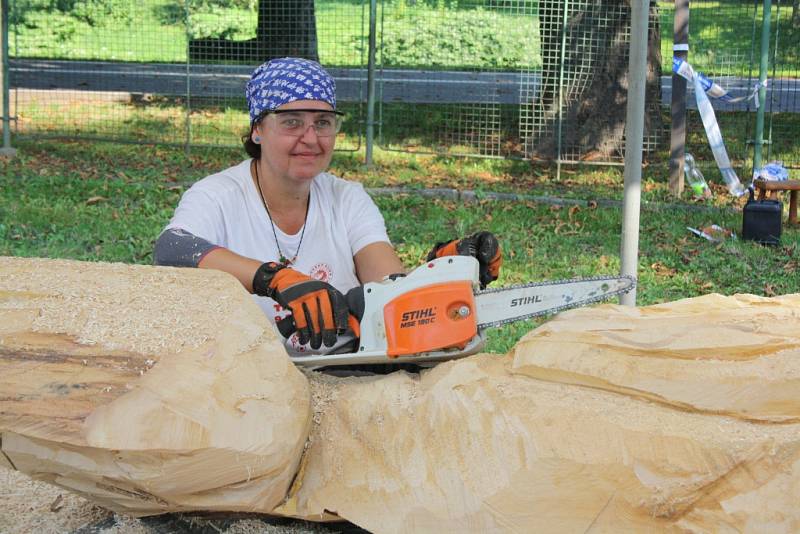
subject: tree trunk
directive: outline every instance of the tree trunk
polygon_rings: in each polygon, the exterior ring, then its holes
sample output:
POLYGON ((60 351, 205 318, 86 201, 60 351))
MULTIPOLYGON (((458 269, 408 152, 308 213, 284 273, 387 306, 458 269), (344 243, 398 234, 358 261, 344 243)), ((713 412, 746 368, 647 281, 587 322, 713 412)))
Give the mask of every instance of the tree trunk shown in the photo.
POLYGON ((215 61, 240 61, 250 63, 261 63, 270 59, 291 56, 319 61, 314 0, 259 0, 256 38, 246 41, 234 41, 223 39, 194 39, 189 42, 189 60, 200 62, 215 61))
POLYGON ((261 48, 264 60, 289 56, 303 58, 318 61, 316 25, 314 0, 259 0, 256 40, 261 48))
POLYGON ((800 0, 794 0, 792 8, 792 16, 791 20, 793 28, 800 28, 800 0))
MULTIPOLYGON (((566 14, 563 0, 543 0, 540 4, 540 26, 542 58, 542 82, 537 100, 533 105, 533 133, 528 144, 528 152, 538 158, 552 159, 558 156, 559 121, 561 125, 561 159, 599 159, 618 158, 624 156, 624 132, 627 99, 630 13, 629 2, 622 0, 589 0, 588 4, 569 2, 566 14)), ((646 94, 645 138, 658 135, 662 127, 659 108, 661 64, 657 5, 653 2, 650 9, 651 24, 648 39, 648 66, 646 94)))

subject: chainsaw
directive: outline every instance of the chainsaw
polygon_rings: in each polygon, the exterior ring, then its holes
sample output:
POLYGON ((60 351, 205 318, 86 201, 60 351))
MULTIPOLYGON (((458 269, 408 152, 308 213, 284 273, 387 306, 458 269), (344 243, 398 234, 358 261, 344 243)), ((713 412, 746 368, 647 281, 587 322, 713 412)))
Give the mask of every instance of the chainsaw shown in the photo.
POLYGON ((426 365, 467 356, 479 352, 486 343, 486 329, 509 323, 601 301, 629 291, 635 287, 635 279, 629 276, 585 278, 542 282, 480 290, 478 261, 470 256, 447 256, 430 261, 405 275, 392 275, 379 282, 368 283, 347 293, 348 306, 359 323, 352 325, 356 343, 349 345, 348 353, 296 355, 291 358, 298 365, 309 367, 396 363, 412 363, 426 365))

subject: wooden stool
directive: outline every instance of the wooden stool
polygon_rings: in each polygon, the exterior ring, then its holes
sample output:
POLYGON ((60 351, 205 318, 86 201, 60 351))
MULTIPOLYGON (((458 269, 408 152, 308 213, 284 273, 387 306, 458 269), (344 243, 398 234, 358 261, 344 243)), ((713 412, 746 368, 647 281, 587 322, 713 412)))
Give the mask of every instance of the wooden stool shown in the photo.
POLYGON ((800 181, 796 180, 779 181, 758 179, 753 183, 758 192, 758 199, 763 200, 767 195, 768 190, 771 199, 777 199, 777 193, 780 191, 790 191, 790 197, 788 221, 789 224, 798 224, 797 213, 797 197, 800 190, 800 181))

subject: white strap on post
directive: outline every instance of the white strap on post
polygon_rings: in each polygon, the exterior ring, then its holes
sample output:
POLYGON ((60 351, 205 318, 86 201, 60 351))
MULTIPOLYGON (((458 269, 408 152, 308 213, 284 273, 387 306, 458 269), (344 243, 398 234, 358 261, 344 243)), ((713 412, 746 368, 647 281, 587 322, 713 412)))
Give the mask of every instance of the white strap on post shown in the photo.
POLYGON ((754 97, 757 93, 759 85, 747 96, 734 98, 730 96, 726 90, 702 74, 695 71, 690 64, 679 58, 673 57, 673 71, 693 84, 697 105, 709 144, 724 181, 728 186, 732 194, 739 196, 744 193, 737 175, 731 165, 718 123, 709 97, 732 103, 744 101, 754 97), (737 183, 735 187, 730 186, 737 183))

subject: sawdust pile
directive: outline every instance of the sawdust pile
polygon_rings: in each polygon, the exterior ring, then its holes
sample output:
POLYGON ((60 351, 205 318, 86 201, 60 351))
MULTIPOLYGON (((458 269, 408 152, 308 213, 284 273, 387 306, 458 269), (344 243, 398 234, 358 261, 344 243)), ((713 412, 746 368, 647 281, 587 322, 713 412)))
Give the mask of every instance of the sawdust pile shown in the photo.
MULTIPOLYGON (((82 344, 102 343, 106 348, 123 350, 143 354, 152 354, 154 358, 165 352, 170 353, 203 345, 218 328, 219 318, 229 316, 240 302, 229 293, 233 278, 225 273, 163 267, 157 268, 117 263, 90 263, 65 260, 46 260, 47 268, 30 269, 31 259, 0 257, 0 301, 4 310, 18 309, 20 320, 26 313, 32 329, 38 332, 61 333, 73 336, 82 344)), ((19 323, 5 321, 0 326, 0 333, 18 329, 19 323)))
MULTIPOLYGON (((151 534, 175 531, 162 525, 168 521, 157 518, 141 519, 108 511, 79 496, 52 485, 36 481, 21 473, 0 468, 0 534, 66 534, 86 529, 97 534, 151 534)), ((335 524, 330 526, 299 520, 281 520, 280 524, 271 517, 257 518, 227 519, 182 515, 170 520, 181 527, 179 531, 212 532, 219 534, 329 534, 340 531, 342 527, 335 524)))

